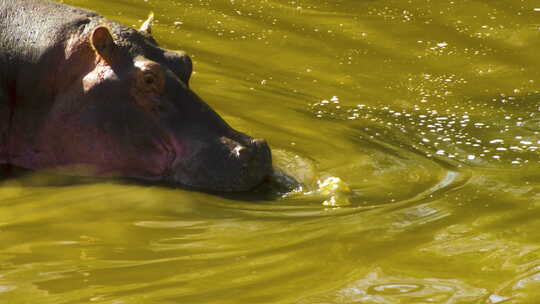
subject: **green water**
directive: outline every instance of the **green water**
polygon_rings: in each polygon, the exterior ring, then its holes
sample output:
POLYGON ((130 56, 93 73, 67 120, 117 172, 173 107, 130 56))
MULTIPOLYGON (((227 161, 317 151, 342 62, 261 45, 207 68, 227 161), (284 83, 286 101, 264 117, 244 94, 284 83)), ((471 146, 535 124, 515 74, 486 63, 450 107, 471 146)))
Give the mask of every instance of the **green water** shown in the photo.
POLYGON ((187 50, 195 62, 191 87, 237 129, 270 141, 278 170, 297 179, 302 185, 288 192, 275 191, 269 196, 225 197, 154 186, 133 185, 118 181, 63 183, 59 177, 32 174, 3 181, 0 187, 0 303, 296 303, 301 304, 370 303, 540 303, 540 3, 536 1, 462 0, 457 1, 263 0, 169 0, 71 0, 63 2, 91 9, 127 25, 140 25, 150 10, 156 14, 155 37, 166 48, 187 50))

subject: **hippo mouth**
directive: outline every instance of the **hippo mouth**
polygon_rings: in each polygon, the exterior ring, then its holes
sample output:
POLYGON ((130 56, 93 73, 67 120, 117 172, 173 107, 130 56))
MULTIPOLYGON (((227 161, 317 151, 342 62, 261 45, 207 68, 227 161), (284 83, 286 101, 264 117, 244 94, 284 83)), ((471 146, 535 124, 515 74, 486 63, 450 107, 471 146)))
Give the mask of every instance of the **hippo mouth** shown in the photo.
POLYGON ((252 138, 242 134, 241 138, 235 140, 228 137, 220 137, 213 141, 192 143, 190 151, 182 151, 175 154, 175 158, 172 164, 170 173, 167 177, 168 181, 198 190, 222 192, 241 192, 251 190, 262 183, 266 178, 272 174, 272 163, 271 152, 265 140, 252 138))

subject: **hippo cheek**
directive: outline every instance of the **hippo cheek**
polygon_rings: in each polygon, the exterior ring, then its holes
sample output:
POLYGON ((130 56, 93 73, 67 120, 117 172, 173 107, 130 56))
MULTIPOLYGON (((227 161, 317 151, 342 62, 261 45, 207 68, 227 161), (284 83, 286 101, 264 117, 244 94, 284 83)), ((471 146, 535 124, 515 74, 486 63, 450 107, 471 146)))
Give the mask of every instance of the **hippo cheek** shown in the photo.
POLYGON ((110 131, 107 134, 115 134, 107 141, 101 143, 105 144, 100 147, 104 153, 110 156, 101 160, 98 165, 106 171, 117 172, 122 176, 138 178, 149 180, 160 180, 168 171, 176 156, 175 150, 167 137, 156 128, 152 128, 150 124, 140 124, 149 130, 138 130, 134 127, 130 128, 128 132, 116 134, 110 131))
POLYGON ((177 157, 173 168, 172 177, 174 182, 202 190, 208 190, 228 192, 247 191, 252 189, 263 182, 265 178, 271 174, 272 168, 271 151, 264 140, 255 140, 246 136, 247 140, 237 141, 223 137, 209 141, 192 143, 188 153, 184 153, 183 157, 177 157))
POLYGON ((32 149, 26 149, 24 155, 31 157, 36 169, 55 168, 65 168, 60 171, 77 175, 112 176, 117 176, 137 178, 148 180, 159 180, 166 174, 175 158, 176 151, 166 133, 156 123, 125 108, 115 112, 110 109, 98 106, 89 107, 85 110, 65 116, 60 115, 63 111, 52 113, 36 139, 36 146, 32 149), (74 171, 73 167, 78 167, 82 169, 74 171), (40 151, 36 155, 33 151, 40 151))
POLYGON ((146 141, 142 143, 129 143, 119 148, 115 158, 106 160, 99 165, 106 170, 114 168, 109 168, 112 164, 116 163, 119 172, 121 176, 131 177, 149 180, 160 180, 163 176, 167 175, 176 155, 173 148, 165 141, 156 139, 154 140, 146 141))
POLYGON ((137 178, 148 180, 160 180, 162 176, 166 175, 175 157, 173 150, 166 144, 160 141, 149 141, 142 143, 126 143, 120 146, 112 140, 108 142, 103 142, 97 145, 94 143, 91 148, 92 153, 88 157, 91 161, 97 170, 97 175, 104 176, 119 176, 137 178), (95 155, 101 155, 101 157, 95 157, 95 155))

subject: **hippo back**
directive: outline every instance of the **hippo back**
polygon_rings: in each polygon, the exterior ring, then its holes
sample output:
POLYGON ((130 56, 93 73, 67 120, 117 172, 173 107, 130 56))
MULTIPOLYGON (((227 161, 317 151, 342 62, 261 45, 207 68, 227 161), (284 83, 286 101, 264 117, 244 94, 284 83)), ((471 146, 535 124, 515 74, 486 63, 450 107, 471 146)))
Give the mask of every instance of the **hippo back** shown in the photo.
POLYGON ((0 0, 0 164, 9 162, 7 143, 10 126, 14 113, 14 109, 23 99, 47 100, 47 90, 40 92, 40 96, 24 96, 36 93, 33 89, 40 87, 39 83, 44 79, 50 79, 54 72, 50 65, 40 65, 40 62, 45 62, 52 53, 59 53, 59 46, 58 42, 63 40, 69 32, 65 29, 73 28, 73 23, 81 23, 88 17, 97 14, 76 8, 66 6, 56 3, 40 0, 0 0))
POLYGON ((7 16, 7 8, 3 7, 7 5, 7 1, 3 0, 0 0, 0 164, 7 163, 7 134, 9 126, 10 112, 8 104, 7 89, 7 68, 8 64, 7 55, 5 51, 6 47, 6 42, 3 38, 5 34, 5 27, 4 22, 7 16))

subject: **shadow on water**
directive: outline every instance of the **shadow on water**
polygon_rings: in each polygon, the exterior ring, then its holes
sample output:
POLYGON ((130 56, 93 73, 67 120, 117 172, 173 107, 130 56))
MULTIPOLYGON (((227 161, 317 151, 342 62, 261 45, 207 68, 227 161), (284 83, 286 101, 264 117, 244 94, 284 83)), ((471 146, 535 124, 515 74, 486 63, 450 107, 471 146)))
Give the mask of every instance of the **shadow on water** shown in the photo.
POLYGON ((300 186, 300 183, 290 176, 285 173, 275 169, 272 175, 268 177, 259 185, 250 191, 238 192, 223 192, 199 189, 191 187, 168 182, 156 181, 147 181, 130 178, 119 178, 97 177, 76 176, 44 171, 38 172, 18 167, 14 167, 9 165, 3 165, 0 169, 0 182, 16 181, 20 186, 29 188, 36 187, 50 187, 65 188, 73 186, 104 184, 126 186, 155 187, 172 190, 176 189, 180 190, 198 192, 231 200, 248 202, 269 201, 278 199, 288 192, 300 186))

